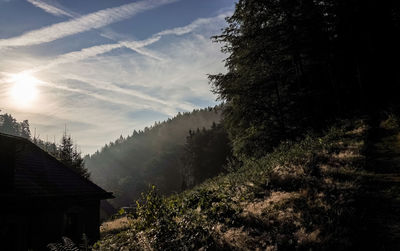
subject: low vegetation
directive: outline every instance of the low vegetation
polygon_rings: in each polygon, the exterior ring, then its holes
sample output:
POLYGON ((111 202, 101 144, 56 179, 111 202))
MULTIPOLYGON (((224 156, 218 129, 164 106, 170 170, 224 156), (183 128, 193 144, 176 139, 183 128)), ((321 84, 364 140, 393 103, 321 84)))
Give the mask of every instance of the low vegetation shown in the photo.
POLYGON ((359 186, 357 177, 364 172, 365 158, 363 154, 365 145, 366 126, 363 120, 351 123, 346 121, 344 125, 332 127, 324 136, 310 135, 298 141, 285 141, 271 153, 259 159, 246 161, 236 170, 209 180, 191 190, 168 197, 161 197, 154 185, 137 203, 136 210, 129 215, 128 227, 116 228, 110 233, 104 232, 103 238, 92 247, 96 250, 177 250, 210 249, 227 250, 244 249, 253 250, 257 249, 270 250, 309 249, 342 249, 351 247, 351 231, 357 223, 354 216, 355 210, 354 205, 359 186))

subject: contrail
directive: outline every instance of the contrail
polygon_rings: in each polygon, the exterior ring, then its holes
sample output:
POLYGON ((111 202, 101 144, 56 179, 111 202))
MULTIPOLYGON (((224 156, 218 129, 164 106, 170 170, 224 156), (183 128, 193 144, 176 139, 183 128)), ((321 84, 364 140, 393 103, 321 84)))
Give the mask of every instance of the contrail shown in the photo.
POLYGON ((26 0, 30 3, 39 8, 40 8, 49 13, 58 16, 63 16, 74 17, 74 15, 67 12, 61 9, 42 1, 36 0, 26 0))
POLYGON ((113 23, 118 22, 131 17, 141 12, 155 8, 163 5, 172 3, 178 0, 144 0, 141 1, 123 5, 118 7, 110 8, 102 10, 67 21, 51 25, 40 29, 27 32, 19 36, 0 40, 0 48, 5 47, 11 47, 35 45, 53 41, 61 38, 79 33, 93 29, 97 29, 113 23))
POLYGON ((175 28, 162 31, 157 33, 153 35, 149 38, 144 40, 136 41, 122 41, 117 43, 111 44, 106 44, 94 46, 86 48, 76 51, 64 54, 57 57, 53 60, 46 64, 27 70, 27 72, 35 72, 42 71, 60 64, 70 63, 83 60, 88 58, 93 57, 112 51, 112 50, 124 47, 128 48, 146 56, 159 60, 163 60, 161 58, 150 51, 147 51, 144 47, 152 44, 160 40, 163 36, 170 35, 183 35, 191 32, 202 25, 206 25, 214 22, 219 20, 223 20, 230 13, 226 13, 210 18, 200 18, 185 26, 175 28))

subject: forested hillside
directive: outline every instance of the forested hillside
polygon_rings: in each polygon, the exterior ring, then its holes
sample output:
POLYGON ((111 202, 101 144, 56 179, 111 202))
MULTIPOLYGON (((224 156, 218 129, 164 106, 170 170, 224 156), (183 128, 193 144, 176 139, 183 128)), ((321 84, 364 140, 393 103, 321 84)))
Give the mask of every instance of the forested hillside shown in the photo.
MULTIPOLYGON (((226 55, 224 73, 210 74, 208 78, 213 92, 222 105, 184 113, 111 142, 95 153, 84 158, 92 180, 117 197, 111 202, 116 207, 134 205, 129 211, 120 210, 124 217, 106 225, 111 226, 121 223, 122 227, 102 228, 102 239, 93 246, 94 250, 355 250, 400 250, 400 158, 400 101, 397 90, 400 85, 399 65, 400 51, 400 0, 359 0, 238 0, 225 28, 212 39, 226 55)), ((49 152, 47 143, 31 139, 28 121, 18 122, 6 114, 1 117, 0 129, 32 140, 49 152)), ((60 145, 56 146, 53 154, 67 165, 75 164, 73 144, 65 133, 60 145)))
MULTIPOLYGON (((292 1, 288 0, 238 0, 232 16, 227 19, 228 24, 221 34, 214 37, 214 41, 221 43, 223 52, 227 53, 226 66, 228 72, 209 76, 214 91, 225 104, 222 121, 232 147, 232 156, 226 165, 230 173, 218 176, 180 194, 167 197, 160 195, 154 187, 139 200, 127 226, 118 234, 104 232, 104 238, 93 247, 98 250, 355 250, 400 250, 400 241, 398 212, 399 160, 394 157, 398 151, 400 102, 395 88, 399 85, 398 65, 393 63, 400 57, 400 1, 358 0, 351 1, 323 0, 292 1), (375 205, 376 198, 383 204, 375 205)), ((196 157, 186 162, 193 166, 212 155, 197 151, 196 157)), ((197 142, 196 137, 190 137, 190 142, 197 142)))
MULTIPOLYGON (((221 119, 221 107, 209 108, 179 114, 173 118, 163 122, 158 122, 151 126, 139 131, 134 131, 133 134, 125 138, 122 137, 115 141, 105 145, 101 150, 90 156, 85 157, 86 166, 90 172, 92 180, 107 190, 113 191, 116 197, 112 202, 116 207, 127 206, 135 203, 141 193, 147 190, 149 184, 155 184, 165 194, 182 191, 182 187, 190 186, 185 179, 189 179, 190 174, 183 172, 185 147, 189 131, 193 131, 190 135, 195 134, 197 130, 201 131, 211 128, 213 124, 218 123, 221 119)), ((211 151, 217 147, 212 145, 208 145, 211 151)))

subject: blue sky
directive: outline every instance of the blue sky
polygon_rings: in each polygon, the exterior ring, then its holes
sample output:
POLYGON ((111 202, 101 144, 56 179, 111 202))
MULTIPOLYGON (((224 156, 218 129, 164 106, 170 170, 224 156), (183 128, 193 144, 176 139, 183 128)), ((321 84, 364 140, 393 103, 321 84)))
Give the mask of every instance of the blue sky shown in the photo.
POLYGON ((220 45, 211 42, 210 37, 219 34, 226 25, 224 18, 232 14, 235 0, 25 0, 0 0, 0 109, 4 112, 10 113, 19 120, 29 119, 31 126, 42 139, 46 138, 59 140, 66 124, 68 131, 79 145, 84 153, 92 153, 106 143, 122 135, 126 136, 136 130, 173 116, 180 111, 188 111, 216 104, 216 97, 210 91, 207 74, 225 72, 223 60, 227 57, 220 52, 220 45))

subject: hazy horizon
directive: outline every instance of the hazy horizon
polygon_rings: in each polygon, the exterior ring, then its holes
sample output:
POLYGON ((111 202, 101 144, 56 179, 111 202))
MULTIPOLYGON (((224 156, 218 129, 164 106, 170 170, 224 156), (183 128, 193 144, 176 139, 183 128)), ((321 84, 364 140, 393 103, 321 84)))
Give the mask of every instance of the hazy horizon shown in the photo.
POLYGON ((202 1, 190 0, 92 1, 20 0, 0 0, 0 55, 2 59, 0 66, 0 110, 4 113, 10 113, 18 120, 29 119, 33 136, 35 128, 36 135, 45 140, 53 141, 54 136, 58 142, 64 130, 65 124, 84 154, 93 153, 102 146, 122 135, 126 136, 137 130, 174 116, 179 112, 184 112, 217 104, 215 95, 210 92, 207 75, 225 71, 223 61, 226 56, 220 52, 220 45, 211 42, 210 36, 220 34, 221 28, 226 26, 224 18, 232 13, 235 0, 212 0, 202 1))

